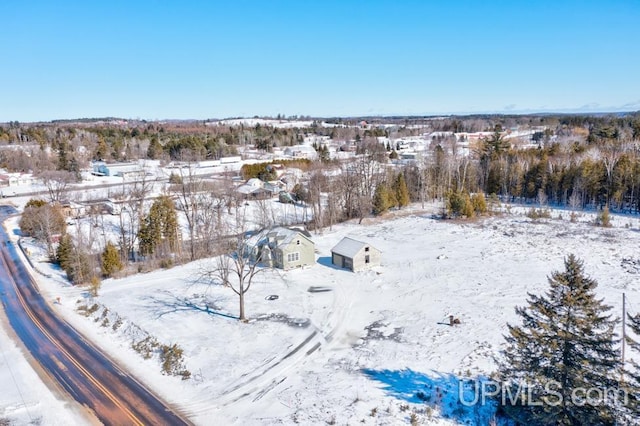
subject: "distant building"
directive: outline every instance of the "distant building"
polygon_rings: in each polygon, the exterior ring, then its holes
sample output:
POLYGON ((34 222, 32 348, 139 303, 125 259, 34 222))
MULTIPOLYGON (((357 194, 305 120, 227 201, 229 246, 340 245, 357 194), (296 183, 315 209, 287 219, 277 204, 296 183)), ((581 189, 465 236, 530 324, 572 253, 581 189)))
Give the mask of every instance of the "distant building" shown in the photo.
POLYGON ((234 156, 232 157, 223 157, 219 160, 221 165, 228 164, 240 163, 242 160, 243 159, 239 156, 234 156))
POLYGON ((282 189, 275 185, 261 181, 261 180, 256 178, 252 178, 245 183, 239 186, 236 191, 242 195, 244 199, 267 199, 272 197, 279 193, 282 189))
POLYGON ((64 200, 60 202, 60 205, 63 215, 68 218, 78 218, 84 216, 87 212, 87 208, 85 205, 68 200, 64 200))
POLYGON ((362 270, 375 266, 379 266, 381 262, 381 252, 374 247, 366 243, 345 236, 331 251, 332 255, 332 264, 336 266, 356 272, 362 270))
POLYGON ((7 186, 11 187, 18 186, 24 186, 31 185, 38 182, 38 181, 32 174, 28 173, 5 173, 0 175, 0 186, 7 186))
POLYGON ((142 176, 146 173, 138 163, 108 163, 101 161, 97 161, 93 163, 92 174, 98 176, 114 176, 128 178, 142 176))
POLYGON ((307 266, 315 264, 315 246, 308 232, 294 228, 276 227, 261 232, 250 239, 250 244, 254 245, 255 249, 255 255, 259 254, 262 262, 274 267, 286 270, 307 266))
POLYGON ((285 148, 283 153, 286 156, 297 158, 305 158, 311 160, 317 159, 318 155, 316 151, 313 146, 307 145, 296 145, 285 148))

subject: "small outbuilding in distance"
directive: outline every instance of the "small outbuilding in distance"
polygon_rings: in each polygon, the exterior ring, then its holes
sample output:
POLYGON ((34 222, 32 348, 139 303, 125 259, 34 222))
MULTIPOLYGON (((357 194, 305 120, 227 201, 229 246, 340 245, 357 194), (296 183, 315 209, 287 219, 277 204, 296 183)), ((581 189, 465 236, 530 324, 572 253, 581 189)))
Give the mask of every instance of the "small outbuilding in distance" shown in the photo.
POLYGON ((337 245, 333 247, 331 251, 332 257, 332 264, 336 266, 350 270, 354 272, 360 271, 375 266, 379 266, 381 262, 381 252, 370 244, 353 239, 345 236, 337 245))

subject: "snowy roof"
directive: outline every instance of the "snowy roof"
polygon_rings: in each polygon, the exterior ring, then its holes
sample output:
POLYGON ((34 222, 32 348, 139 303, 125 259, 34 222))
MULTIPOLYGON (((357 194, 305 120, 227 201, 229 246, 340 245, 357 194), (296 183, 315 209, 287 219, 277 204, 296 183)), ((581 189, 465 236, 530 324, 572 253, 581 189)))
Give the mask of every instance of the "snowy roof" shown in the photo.
POLYGON ((296 145, 285 148, 285 152, 289 151, 292 152, 303 152, 314 153, 317 151, 312 147, 314 146, 306 145, 296 145))
POLYGON ((279 246, 286 246, 301 235, 302 236, 310 241, 310 234, 306 231, 294 228, 276 227, 277 228, 267 229, 260 232, 255 236, 251 238, 252 241, 255 237, 255 244, 259 246, 270 243, 269 239, 273 243, 272 248, 279 246))
POLYGON ((363 248, 371 245, 348 237, 344 237, 338 244, 331 249, 331 252, 350 258, 352 258, 363 248))
POLYGON ((259 188, 263 187, 263 183, 260 179, 256 178, 250 178, 245 184, 245 185, 254 187, 255 188, 259 188))

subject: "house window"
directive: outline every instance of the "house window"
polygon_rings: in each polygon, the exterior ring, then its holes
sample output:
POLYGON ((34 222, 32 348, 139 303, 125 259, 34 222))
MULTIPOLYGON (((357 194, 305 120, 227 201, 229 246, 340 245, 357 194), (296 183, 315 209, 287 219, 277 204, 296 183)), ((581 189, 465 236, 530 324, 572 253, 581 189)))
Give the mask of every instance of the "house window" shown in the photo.
POLYGON ((369 247, 365 247, 365 252, 369 252, 369 247))
POLYGON ((299 260, 299 253, 297 252, 293 252, 295 253, 291 253, 287 254, 287 261, 290 262, 294 262, 299 260))
POLYGON ((370 257, 371 256, 367 255, 365 257, 365 263, 368 264, 370 263, 370 257))
POLYGON ((300 240, 297 240, 297 245, 301 244, 300 243, 300 240))

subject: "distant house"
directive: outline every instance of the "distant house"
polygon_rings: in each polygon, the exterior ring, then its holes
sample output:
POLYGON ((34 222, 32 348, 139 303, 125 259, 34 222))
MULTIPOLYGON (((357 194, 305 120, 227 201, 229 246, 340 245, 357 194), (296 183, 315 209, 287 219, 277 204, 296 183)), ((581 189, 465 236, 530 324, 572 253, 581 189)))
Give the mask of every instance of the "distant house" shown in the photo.
POLYGON ((37 182, 32 174, 28 173, 5 173, 0 175, 0 186, 11 186, 9 187, 31 185, 37 182))
POLYGON ((267 199, 273 197, 281 191, 281 188, 268 182, 264 182, 259 179, 255 178, 251 178, 245 183, 237 187, 236 191, 243 196, 244 199, 267 199))
POLYGON ((68 200, 64 200, 60 202, 61 210, 64 216, 68 218, 78 218, 83 216, 87 213, 87 209, 85 205, 68 200))
POLYGON ((286 270, 315 264, 315 246, 308 232, 293 228, 277 227, 271 229, 265 230, 256 235, 250 240, 250 244, 255 244, 255 255, 259 254, 262 262, 271 266, 286 270))
POLYGON ((355 272, 366 269, 373 266, 379 266, 381 262, 381 252, 374 247, 366 243, 345 236, 331 251, 332 255, 332 264, 342 268, 348 269, 355 272))
POLYGON ((316 151, 313 146, 307 145, 294 145, 284 149, 284 155, 296 158, 304 158, 314 160, 318 158, 318 155, 316 151))

